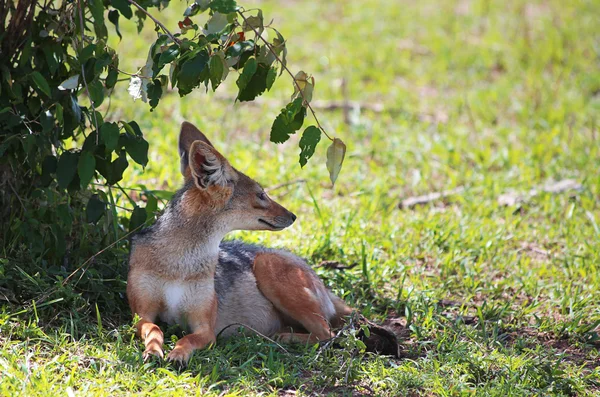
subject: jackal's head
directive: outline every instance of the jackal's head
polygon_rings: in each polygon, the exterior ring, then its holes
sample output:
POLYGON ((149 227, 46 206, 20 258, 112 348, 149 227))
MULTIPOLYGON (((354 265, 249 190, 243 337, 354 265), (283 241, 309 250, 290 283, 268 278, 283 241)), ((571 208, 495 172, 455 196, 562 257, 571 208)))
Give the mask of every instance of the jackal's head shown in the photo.
POLYGON ((181 127, 179 142, 179 149, 181 164, 181 171, 186 181, 188 188, 182 199, 181 206, 187 216, 209 216, 223 228, 227 231, 240 230, 281 230, 291 225, 296 219, 295 215, 269 197, 257 182, 233 168, 225 157, 217 151, 207 138, 192 124, 184 122, 181 127))

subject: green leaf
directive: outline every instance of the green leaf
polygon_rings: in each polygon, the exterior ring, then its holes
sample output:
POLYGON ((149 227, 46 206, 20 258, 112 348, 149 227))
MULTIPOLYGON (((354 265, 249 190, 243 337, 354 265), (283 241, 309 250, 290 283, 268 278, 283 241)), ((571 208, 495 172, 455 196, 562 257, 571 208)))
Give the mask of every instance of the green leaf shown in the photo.
POLYGON ((37 88, 41 90, 46 96, 51 97, 51 90, 49 85, 45 78, 43 77, 41 73, 37 71, 33 71, 31 74, 31 77, 37 88))
POLYGON ((145 167, 148 161, 148 154, 149 144, 144 138, 140 137, 127 136, 125 143, 125 149, 131 158, 137 163, 145 167))
POLYGON ((130 19, 133 15, 129 2, 126 0, 111 0, 111 4, 114 8, 118 9, 125 18, 130 19))
POLYGON ((112 63, 113 59, 109 52, 105 52, 100 56, 98 57, 96 62, 94 66, 95 68, 95 73, 98 75, 102 73, 103 69, 107 66, 112 63))
POLYGON ((210 79, 212 86, 214 92, 218 86, 219 86, 223 78, 225 65, 223 60, 219 54, 215 54, 210 58, 209 67, 209 73, 210 79))
POLYGON ((151 108, 151 112, 157 106, 162 95, 162 87, 160 79, 154 79, 152 82, 148 83, 147 94, 151 108))
POLYGON ((333 186, 336 181, 342 166, 343 161, 345 156, 346 148, 345 144, 338 138, 334 138, 332 143, 327 150, 327 156, 326 165, 328 170, 330 174, 330 179, 333 186))
POLYGON ((209 6, 213 11, 225 14, 236 12, 238 7, 235 0, 212 0, 214 1, 210 2, 209 6))
POLYGON ((226 50, 226 54, 227 58, 234 58, 240 56, 245 53, 249 53, 252 54, 254 50, 255 46, 255 42, 251 40, 247 40, 242 42, 238 42, 231 46, 226 50))
POLYGON ((132 232, 137 229, 145 223, 147 216, 146 210, 136 205, 130 218, 129 223, 129 231, 132 232))
POLYGON ((120 39, 121 41, 122 39, 122 34, 120 33, 119 24, 119 12, 116 10, 110 10, 108 14, 108 17, 109 21, 113 23, 115 27, 116 32, 120 39))
POLYGON ((244 90, 257 70, 257 62, 254 57, 250 57, 246 62, 243 70, 236 82, 237 85, 240 91, 244 90))
POLYGON ((118 72, 116 68, 109 68, 109 70, 107 76, 105 80, 105 86, 108 90, 109 89, 114 87, 118 79, 118 72))
POLYGON ((131 134, 136 137, 143 137, 143 134, 137 122, 133 120, 131 121, 123 124, 126 130, 131 134))
POLYGON ((93 26, 94 24, 94 30, 98 38, 105 39, 107 36, 107 30, 104 21, 104 6, 101 0, 88 0, 89 7, 94 21, 93 26))
POLYGON ((202 73, 208 64, 209 58, 208 52, 205 50, 201 50, 195 57, 185 62, 181 66, 177 75, 177 86, 181 97, 188 94, 202 82, 202 73))
POLYGON ((51 183, 52 179, 51 174, 56 172, 57 168, 57 160, 55 156, 51 155, 47 155, 44 159, 42 163, 42 172, 41 179, 43 186, 47 186, 51 183))
POLYGON ((237 99, 240 101, 249 101, 254 100, 258 96, 262 94, 266 90, 267 82, 267 78, 269 67, 263 64, 259 64, 256 71, 244 89, 239 91, 237 99))
MULTIPOLYGON (((170 46, 160 54, 160 55, 157 66, 159 71, 167 64, 171 62, 178 56, 179 52, 179 46, 176 44, 170 46)), ((157 74, 156 72, 155 75, 157 74)))
POLYGON ((257 16, 249 16, 243 21, 242 28, 243 32, 257 31, 260 35, 264 29, 264 24, 262 11, 259 8, 257 16))
POLYGON ((294 134, 297 130, 301 128, 306 114, 306 110, 302 105, 302 98, 297 98, 282 109, 280 113, 275 120, 272 126, 270 137, 271 142, 278 143, 282 143, 288 140, 291 134, 294 134))
POLYGON ((108 122, 100 125, 100 137, 104 143, 107 151, 109 153, 118 148, 119 134, 119 128, 117 124, 112 122, 108 122))
POLYGON ((277 75, 277 68, 275 67, 270 67, 267 74, 266 85, 267 90, 271 91, 270 90, 276 79, 277 75))
POLYGON ((62 124, 63 122, 64 116, 64 112, 63 107, 61 104, 57 103, 56 105, 55 116, 59 124, 62 124))
POLYGON ((308 160, 312 157, 315 151, 316 146, 321 138, 321 131, 318 127, 314 126, 310 126, 305 129, 301 138, 299 142, 299 146, 301 150, 299 157, 299 162, 302 168, 306 165, 308 160))
POLYGON ((103 161, 97 161, 96 168, 100 173, 106 180, 108 184, 113 185, 118 182, 122 180, 123 173, 128 166, 128 162, 127 160, 125 151, 120 151, 117 159, 111 162, 104 158, 103 161))
POLYGON ((62 82, 58 87, 58 89, 62 91, 67 90, 77 89, 79 85, 79 79, 80 75, 79 74, 75 74, 62 82))
POLYGON ((210 2, 210 0, 195 0, 185 11, 183 15, 187 17, 196 15, 197 14, 205 11, 209 8, 210 2))
POLYGON ((73 179, 77 171, 78 159, 78 153, 68 151, 64 151, 58 161, 56 173, 57 173, 57 180, 58 184, 61 188, 66 189, 69 185, 73 179))
POLYGON ((43 132, 46 133, 52 130, 52 129, 55 125, 53 116, 49 110, 45 110, 47 111, 42 111, 39 116, 42 127, 43 132))
POLYGON ((97 223, 102 216, 105 212, 106 208, 106 204, 100 200, 98 194, 93 194, 90 198, 86 207, 86 219, 88 223, 97 223))
POLYGON ((93 153, 87 151, 83 151, 80 155, 77 169, 78 171, 81 187, 83 189, 85 189, 91 181, 94 175, 95 168, 96 162, 93 153))
POLYGON ((100 106, 104 99, 104 87, 99 79, 95 79, 89 83, 88 82, 88 87, 90 99, 93 101, 95 107, 100 106))

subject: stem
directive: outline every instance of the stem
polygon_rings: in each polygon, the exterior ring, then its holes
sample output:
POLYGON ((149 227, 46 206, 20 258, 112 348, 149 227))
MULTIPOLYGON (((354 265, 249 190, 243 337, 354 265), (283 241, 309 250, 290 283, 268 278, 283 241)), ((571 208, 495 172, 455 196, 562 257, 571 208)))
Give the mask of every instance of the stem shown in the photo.
POLYGON ((325 135, 329 140, 333 141, 333 138, 330 137, 321 125, 312 107, 305 97, 303 92, 293 74, 281 60, 274 50, 271 44, 263 38, 261 34, 250 24, 247 23, 247 18, 243 15, 242 11, 238 10, 238 13, 247 24, 254 32, 258 38, 260 38, 281 65, 284 70, 289 74, 307 106, 310 110, 319 128, 325 135))
MULTIPOLYGON (((92 108, 93 114, 94 123, 96 128, 96 145, 100 144, 99 143, 99 130, 95 106, 90 94, 88 86, 83 63, 81 65, 81 75, 83 79, 87 94, 92 108)), ((84 32, 85 28, 82 9, 80 0, 78 0, 77 3, 78 7, 80 24, 81 28, 81 49, 83 50, 84 45, 85 41, 84 40, 84 32)))
POLYGON ((150 18, 176 43, 179 44, 182 42, 179 39, 175 38, 171 32, 159 21, 155 18, 142 7, 134 1, 132 0, 127 0, 129 3, 133 5, 150 18))

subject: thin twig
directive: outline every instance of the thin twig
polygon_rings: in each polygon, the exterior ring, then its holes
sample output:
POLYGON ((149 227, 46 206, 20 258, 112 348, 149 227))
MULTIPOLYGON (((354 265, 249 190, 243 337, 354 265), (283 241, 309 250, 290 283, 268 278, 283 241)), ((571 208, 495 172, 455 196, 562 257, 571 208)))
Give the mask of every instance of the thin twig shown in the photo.
MULTIPOLYGON (((96 138, 96 145, 100 144, 99 143, 99 130, 94 102, 91 97, 88 86, 86 77, 85 76, 84 64, 82 62, 81 67, 81 75, 83 79, 87 94, 92 108, 93 114, 94 123, 97 131, 96 138)), ((85 28, 82 9, 80 0, 77 1, 78 6, 80 23, 81 27, 81 50, 83 50, 85 42, 84 39, 84 32, 85 28)))
POLYGON ((171 32, 159 21, 133 0, 127 0, 129 3, 133 5, 149 17, 176 43, 179 44, 182 42, 179 39, 175 38, 171 32))
POLYGON ((87 259, 83 264, 76 269, 62 282, 62 286, 66 285, 66 284, 74 275, 85 267, 89 263, 99 255, 111 248, 115 245, 121 241, 125 239, 134 233, 139 229, 145 225, 145 222, 128 233, 107 246, 87 259))
POLYGON ((269 192, 288 186, 296 184, 299 184, 306 183, 306 179, 297 179, 295 180, 279 184, 272 187, 267 188, 266 190, 269 192))
POLYGON ((6 180, 11 189, 14 193, 21 205, 24 211, 26 208, 22 200, 16 190, 13 186, 9 179, 6 180))
POLYGON ((344 380, 344 384, 347 384, 351 368, 352 368, 352 363, 353 359, 357 356, 358 352, 358 349, 354 349, 352 354, 350 358, 348 360, 348 365, 345 376, 344 380))
POLYGON ((271 338, 265 335, 253 328, 245 324, 239 323, 231 323, 225 327, 217 334, 215 339, 218 339, 221 334, 227 329, 233 326, 241 326, 250 330, 259 336, 271 342, 277 346, 284 352, 287 354, 290 354, 289 351, 277 342, 271 338))
POLYGON ((119 183, 116 183, 116 185, 127 198, 130 202, 130 203, 135 204, 135 203, 123 188, 124 187, 121 187, 119 183))
POLYGON ((308 101, 307 101, 303 91, 300 87, 296 79, 292 73, 287 67, 281 60, 274 50, 271 44, 266 40, 262 36, 255 28, 255 27, 248 23, 247 18, 243 15, 242 11, 238 10, 238 13, 251 29, 253 30, 257 37, 261 39, 265 44, 269 50, 280 64, 285 71, 289 74, 293 81, 295 85, 307 106, 310 110, 319 128, 325 135, 329 140, 333 141, 333 138, 330 137, 321 125, 312 107, 308 101))

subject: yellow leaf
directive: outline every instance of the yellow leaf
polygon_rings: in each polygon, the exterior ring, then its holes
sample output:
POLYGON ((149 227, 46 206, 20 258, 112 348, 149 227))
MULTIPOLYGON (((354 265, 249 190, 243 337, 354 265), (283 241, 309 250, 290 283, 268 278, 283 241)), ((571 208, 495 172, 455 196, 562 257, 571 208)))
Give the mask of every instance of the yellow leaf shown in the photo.
POLYGON ((334 138, 332 144, 328 147, 327 152, 327 156, 326 165, 329 172, 332 185, 334 185, 342 166, 344 160, 346 149, 346 145, 338 138, 334 138))

